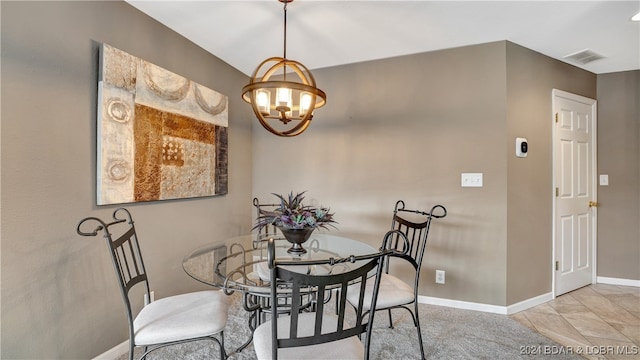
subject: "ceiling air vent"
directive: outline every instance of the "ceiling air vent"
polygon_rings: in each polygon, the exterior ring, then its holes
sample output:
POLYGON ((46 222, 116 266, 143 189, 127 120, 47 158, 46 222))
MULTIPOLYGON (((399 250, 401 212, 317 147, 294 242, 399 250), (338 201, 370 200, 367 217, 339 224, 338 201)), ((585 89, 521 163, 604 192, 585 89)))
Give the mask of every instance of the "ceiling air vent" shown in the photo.
POLYGON ((564 56, 564 59, 584 65, 593 61, 606 58, 606 56, 597 53, 589 49, 585 49, 575 53, 564 56))

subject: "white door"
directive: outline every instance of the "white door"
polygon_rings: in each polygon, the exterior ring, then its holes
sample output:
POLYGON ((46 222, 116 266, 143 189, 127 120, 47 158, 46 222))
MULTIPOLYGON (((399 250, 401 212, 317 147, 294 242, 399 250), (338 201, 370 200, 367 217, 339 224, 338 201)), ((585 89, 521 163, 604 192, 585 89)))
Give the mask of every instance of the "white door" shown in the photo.
POLYGON ((554 133, 554 184, 555 188, 554 215, 554 295, 557 296, 595 282, 595 268, 596 200, 596 100, 553 89, 554 133))

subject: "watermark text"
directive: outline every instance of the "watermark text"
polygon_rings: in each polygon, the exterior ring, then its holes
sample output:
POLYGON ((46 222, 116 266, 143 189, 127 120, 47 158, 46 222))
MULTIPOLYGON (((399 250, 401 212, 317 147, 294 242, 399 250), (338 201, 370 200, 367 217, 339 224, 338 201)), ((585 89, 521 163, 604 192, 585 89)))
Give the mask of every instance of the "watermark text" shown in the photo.
POLYGON ((619 346, 610 345, 604 346, 573 346, 551 345, 525 345, 520 347, 520 355, 555 355, 574 354, 591 356, 604 355, 622 355, 635 356, 640 355, 640 347, 635 345, 627 346, 629 345, 619 346))

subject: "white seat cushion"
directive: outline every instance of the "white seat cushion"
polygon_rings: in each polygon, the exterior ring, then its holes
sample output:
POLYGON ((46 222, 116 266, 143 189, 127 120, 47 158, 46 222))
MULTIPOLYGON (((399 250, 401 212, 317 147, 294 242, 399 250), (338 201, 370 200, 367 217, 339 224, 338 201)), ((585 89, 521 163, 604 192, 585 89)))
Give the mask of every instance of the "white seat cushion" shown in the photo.
MULTIPOLYGON (((360 360, 364 358, 364 345, 356 335, 352 337, 332 342, 301 347, 283 348, 278 348, 278 359, 294 359, 298 360, 315 359, 358 359, 360 360)), ((254 333, 254 346, 258 359, 272 359, 272 344, 271 321, 267 321, 258 327, 254 333)), ((312 336, 314 331, 315 313, 301 313, 298 324, 298 332, 299 336, 312 336)), ((289 332, 290 316, 282 316, 277 319, 278 323, 278 338, 288 338, 289 332)), ((323 317, 323 327, 323 334, 326 328, 328 332, 334 331, 337 326, 337 319, 334 315, 325 313, 323 317)))
POLYGON ((200 337, 216 334, 223 330, 227 321, 227 309, 228 305, 227 298, 222 292, 213 290, 188 293, 164 298, 154 301, 142 309, 134 321, 135 344, 139 346, 157 344, 200 337))
MULTIPOLYGON (((376 308, 381 309, 410 303, 414 301, 414 293, 413 288, 394 276, 389 274, 383 273, 381 279, 376 308)), ((366 282, 363 311, 369 311, 371 305, 374 282, 375 280, 371 279, 366 282)), ((359 300, 360 292, 360 283, 349 286, 347 293, 347 300, 352 304, 357 305, 359 300)))

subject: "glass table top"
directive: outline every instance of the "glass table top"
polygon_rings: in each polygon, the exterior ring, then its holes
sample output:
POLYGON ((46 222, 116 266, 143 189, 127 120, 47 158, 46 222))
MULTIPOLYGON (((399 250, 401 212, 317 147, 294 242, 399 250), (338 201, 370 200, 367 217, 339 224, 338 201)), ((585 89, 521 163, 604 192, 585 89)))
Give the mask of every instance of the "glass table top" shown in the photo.
MULTIPOLYGON (((269 271, 267 263, 267 246, 269 237, 260 236, 255 234, 231 238, 210 244, 194 250, 183 259, 183 267, 186 273, 200 282, 230 291, 238 290, 253 293, 269 293, 269 271)), ((292 245, 279 234, 270 236, 274 238, 276 247, 276 259, 289 261, 304 260, 337 259, 370 254, 378 252, 375 248, 368 244, 354 239, 328 234, 314 233, 308 241, 302 245, 308 251, 301 255, 287 254, 287 249, 292 245)), ((360 266, 364 263, 356 261, 355 263, 344 262, 333 265, 292 266, 299 267, 302 272, 322 274, 341 272, 347 271, 360 266)))

